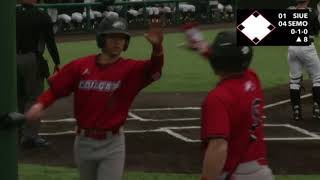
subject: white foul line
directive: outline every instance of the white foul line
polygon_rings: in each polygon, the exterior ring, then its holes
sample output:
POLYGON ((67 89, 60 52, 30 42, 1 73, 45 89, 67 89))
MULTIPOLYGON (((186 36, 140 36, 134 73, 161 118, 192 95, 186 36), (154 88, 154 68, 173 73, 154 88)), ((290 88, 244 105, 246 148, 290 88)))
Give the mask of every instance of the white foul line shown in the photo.
MULTIPOLYGON (((194 143, 201 142, 201 140, 198 140, 190 139, 180 134, 176 133, 169 129, 158 129, 154 130, 133 130, 125 131, 125 133, 139 133, 158 132, 163 132, 167 133, 172 136, 185 142, 194 143)), ((293 141, 310 140, 320 140, 320 138, 314 137, 291 137, 287 138, 265 138, 266 141, 293 141)), ((75 134, 75 132, 73 131, 64 131, 64 132, 46 133, 39 133, 39 135, 44 136, 55 136, 62 135, 75 134)))
POLYGON ((164 129, 176 130, 187 129, 200 129, 200 126, 185 126, 183 127, 165 127, 164 129))
POLYGON ((64 122, 76 122, 75 118, 67 118, 63 119, 51 120, 41 120, 41 123, 49 123, 64 122))
POLYGON ((295 141, 310 140, 320 140, 320 138, 310 137, 291 137, 287 138, 265 138, 266 141, 295 141))
POLYGON ((283 127, 287 124, 264 124, 265 127, 283 127))
POLYGON ((186 137, 180 134, 176 133, 169 129, 166 129, 163 131, 174 137, 183 141, 188 142, 192 142, 190 143, 194 142, 198 142, 200 140, 193 140, 186 137))
MULTIPOLYGON (((145 119, 138 116, 135 116, 134 114, 130 114, 131 118, 127 118, 127 120, 133 121, 135 120, 143 122, 159 122, 172 121, 170 122, 175 121, 191 121, 200 120, 200 118, 179 118, 163 119, 145 119), (134 117, 132 116, 134 115, 134 117)), ((40 122, 45 123, 55 123, 59 122, 57 123, 64 122, 73 122, 77 121, 73 118, 65 118, 67 119, 50 120, 43 120, 40 122)))
POLYGON ((191 121, 200 120, 200 118, 174 118, 170 119, 130 119, 132 120, 136 120, 144 122, 158 122, 173 121, 191 121))
MULTIPOLYGON (((173 131, 172 130, 194 129, 200 129, 200 126, 187 126, 183 127, 164 127, 155 129, 145 130, 126 130, 123 132, 128 133, 141 133, 160 132, 164 132, 172 136, 185 142, 192 143, 200 142, 200 140, 188 138, 180 134, 173 131)), ((289 124, 265 124, 266 127, 285 127, 293 129, 301 133, 312 137, 298 137, 278 138, 265 138, 266 141, 289 141, 310 140, 320 140, 320 136, 303 129, 289 124)), ((53 136, 70 134, 74 134, 76 132, 72 131, 63 131, 65 132, 45 133, 40 133, 40 135, 47 136, 53 136)))
MULTIPOLYGON (((264 109, 266 109, 276 106, 287 103, 291 102, 290 101, 290 99, 285 99, 287 100, 283 100, 275 103, 269 104, 265 106, 264 105, 264 109)), ((306 94, 302 96, 301 95, 301 99, 302 99, 312 96, 311 92, 310 94, 309 92, 308 94, 306 94)))
MULTIPOLYGON (((162 111, 179 110, 199 110, 202 108, 198 107, 173 107, 171 108, 141 108, 131 109, 131 111, 162 111)), ((278 102, 266 105, 265 107, 264 105, 264 109, 266 109, 276 106, 281 105, 287 103, 291 102, 290 101, 290 99, 285 99, 287 100, 282 100, 278 102)), ((307 94, 303 95, 302 94, 301 99, 302 99, 312 96, 312 94, 310 93, 307 94)))
POLYGON ((139 116, 134 113, 130 112, 129 111, 129 116, 131 116, 131 119, 129 120, 138 120, 142 122, 154 122, 169 121, 191 121, 198 120, 201 118, 177 118, 161 119, 146 119, 139 116))
POLYGON ((129 112, 129 116, 130 116, 135 119, 142 121, 144 121, 144 118, 141 117, 131 112, 129 112))
POLYGON ((296 126, 294 126, 290 124, 287 124, 284 126, 295 130, 303 134, 316 138, 320 138, 320 136, 307 130, 301 128, 296 126))
POLYGON ((126 130, 123 132, 128 133, 141 133, 156 132, 167 132, 167 130, 176 130, 191 129, 200 129, 200 126, 185 126, 183 127, 163 127, 155 129, 143 130, 126 130))
MULTIPOLYGON (((76 119, 74 118, 65 118, 63 119, 49 120, 41 120, 41 123, 56 123, 59 122, 57 123, 64 122, 76 122, 76 119)), ((127 118, 127 120, 138 120, 135 118, 127 118)))
MULTIPOLYGON (((310 137, 301 137, 279 138, 265 138, 265 140, 270 141, 278 141, 285 140, 283 141, 304 140, 320 140, 320 136, 316 134, 306 130, 299 127, 288 124, 265 124, 266 127, 285 127, 293 129, 305 135, 312 136, 310 137)), ((199 126, 187 126, 185 127, 165 127, 156 129, 148 130, 129 130, 124 133, 136 133, 159 132, 165 132, 174 137, 186 142, 190 142, 192 143, 196 142, 200 142, 200 140, 194 140, 186 137, 171 130, 188 129, 199 129, 199 126)), ((199 120, 199 118, 183 118, 163 119, 159 120, 153 119, 145 119, 129 111, 129 116, 128 120, 151 121, 174 121, 199 120)), ((200 110, 200 107, 179 107, 177 108, 160 108, 138 109, 133 109, 130 111, 154 111, 185 110, 200 110)), ((51 122, 75 122, 75 118, 65 118, 67 119, 53 120, 43 120, 42 122, 50 123, 51 122)), ((74 131, 63 131, 65 132, 45 133, 40 133, 38 134, 48 136, 51 135, 57 135, 74 134, 74 131)), ((266 109, 283 104, 290 102, 290 98, 286 100, 281 101, 271 104, 267 105, 263 108, 266 109)), ((313 94, 310 93, 302 96, 301 95, 301 99, 309 97, 313 94)))
POLYGON ((137 111, 135 112, 142 111, 164 111, 179 110, 199 110, 202 108, 198 107, 175 107, 171 108, 152 108, 142 109, 144 108, 133 109, 130 111, 137 111))
POLYGON ((62 135, 75 134, 75 131, 70 130, 70 131, 55 132, 51 133, 39 133, 39 135, 44 136, 55 136, 62 135))
MULTIPOLYGON (((126 120, 138 120, 143 122, 147 122, 147 121, 151 122, 162 121, 187 121, 198 120, 201 118, 179 118, 159 119, 149 119, 143 118, 131 112, 129 112, 129 116, 131 117, 126 120)), ((179 107, 175 108, 158 108, 138 109, 133 109, 130 111, 161 111, 180 110, 199 110, 202 108, 198 107, 179 107)), ((50 120, 43 120, 40 122, 46 123, 65 122, 75 122, 75 119, 73 118, 64 118, 66 119, 50 120)), ((287 100, 284 100, 264 106, 264 109, 266 109, 280 105, 290 102, 290 99, 285 99, 287 100)), ((303 99, 312 96, 311 92, 302 96, 301 95, 301 99, 303 99)))

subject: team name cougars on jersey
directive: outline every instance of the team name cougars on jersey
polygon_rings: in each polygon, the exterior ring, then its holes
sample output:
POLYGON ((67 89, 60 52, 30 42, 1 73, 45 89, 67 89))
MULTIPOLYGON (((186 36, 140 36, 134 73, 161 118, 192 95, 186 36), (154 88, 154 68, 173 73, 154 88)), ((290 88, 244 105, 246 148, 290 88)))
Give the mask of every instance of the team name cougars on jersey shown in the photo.
POLYGON ((90 80, 81 80, 79 84, 79 89, 86 90, 92 90, 108 92, 112 92, 119 88, 121 84, 121 81, 108 81, 90 80))

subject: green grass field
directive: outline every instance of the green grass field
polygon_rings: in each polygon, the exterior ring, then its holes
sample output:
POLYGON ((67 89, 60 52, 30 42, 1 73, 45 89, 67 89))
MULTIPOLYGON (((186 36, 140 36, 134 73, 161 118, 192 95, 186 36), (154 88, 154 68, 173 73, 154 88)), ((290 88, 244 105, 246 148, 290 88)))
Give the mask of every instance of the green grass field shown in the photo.
MULTIPOLYGON (((177 48, 176 45, 184 41, 184 35, 180 33, 174 33, 172 34, 166 34, 164 42, 165 52, 165 64, 162 79, 145 90, 150 92, 169 92, 174 91, 178 92, 193 91, 207 91, 212 87, 213 87, 217 79, 210 68, 207 62, 195 53, 183 48, 177 48)), ((264 88, 268 88, 288 83, 287 51, 287 47, 282 46, 277 47, 273 47, 255 47, 255 53, 252 65, 251 67, 257 71, 262 81, 264 88)), ((90 54, 94 54, 100 51, 96 46, 95 41, 81 41, 79 42, 73 42, 61 43, 58 45, 63 65, 73 59, 90 54)), ((124 56, 141 59, 149 58, 151 50, 151 47, 143 37, 133 37, 131 40, 128 51, 124 53, 124 56)), ((217 31, 210 30, 212 31, 204 31, 205 38, 210 42, 214 39, 217 31)), ((317 46, 320 50, 320 44, 317 40, 317 46)))
MULTIPOLYGON (((71 168, 51 167, 46 166, 26 165, 20 165, 19 176, 19 180, 78 180, 78 175, 77 170, 71 168)), ((124 180, 199 180, 200 175, 194 174, 168 174, 154 173, 132 172, 126 172, 124 180)), ((291 175, 289 176, 276 176, 276 180, 315 180, 320 179, 320 176, 312 175, 291 175)))

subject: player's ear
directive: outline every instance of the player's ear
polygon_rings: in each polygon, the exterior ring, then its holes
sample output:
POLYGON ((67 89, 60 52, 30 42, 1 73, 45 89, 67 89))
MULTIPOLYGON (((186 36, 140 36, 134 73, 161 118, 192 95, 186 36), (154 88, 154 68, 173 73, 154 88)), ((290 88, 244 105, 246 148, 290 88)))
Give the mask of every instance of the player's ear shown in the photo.
POLYGON ((128 49, 130 38, 128 38, 128 40, 127 38, 123 48, 123 51, 126 51, 128 49))

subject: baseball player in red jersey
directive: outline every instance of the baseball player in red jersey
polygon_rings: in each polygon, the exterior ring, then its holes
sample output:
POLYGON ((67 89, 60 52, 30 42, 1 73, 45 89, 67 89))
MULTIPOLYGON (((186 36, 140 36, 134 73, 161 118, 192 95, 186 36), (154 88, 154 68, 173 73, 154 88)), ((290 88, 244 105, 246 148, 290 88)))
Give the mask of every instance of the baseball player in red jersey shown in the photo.
POLYGON ((213 43, 210 47, 202 40, 202 36, 196 26, 186 24, 185 28, 187 37, 190 46, 208 58, 211 66, 215 73, 220 78, 219 82, 215 88, 209 92, 202 105, 202 121, 201 136, 205 149, 202 173, 202 180, 273 180, 272 172, 268 166, 266 154, 266 147, 264 139, 263 112, 264 98, 260 82, 256 73, 252 70, 248 68, 250 64, 253 52, 251 47, 236 45, 236 31, 227 31, 219 33, 213 43))
POLYGON ((74 113, 77 124, 75 144, 74 148, 75 160, 79 170, 81 180, 118 180, 122 179, 125 155, 125 144, 123 128, 122 127, 126 120, 129 109, 136 95, 145 87, 154 81, 160 78, 164 58, 162 48, 163 34, 160 21, 153 21, 148 32, 145 36, 147 40, 151 43, 153 50, 150 60, 144 61, 129 59, 120 56, 121 52, 128 48, 130 38, 127 21, 121 18, 117 18, 112 20, 104 19, 99 25, 97 32, 97 46, 102 49, 100 54, 91 55, 77 59, 64 66, 61 70, 49 79, 50 88, 39 97, 37 103, 32 106, 30 110, 26 113, 26 117, 30 122, 37 119, 44 111, 49 106, 56 100, 74 93, 74 113))

